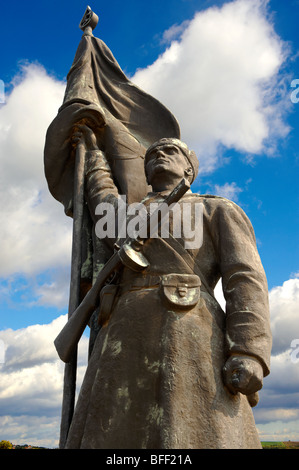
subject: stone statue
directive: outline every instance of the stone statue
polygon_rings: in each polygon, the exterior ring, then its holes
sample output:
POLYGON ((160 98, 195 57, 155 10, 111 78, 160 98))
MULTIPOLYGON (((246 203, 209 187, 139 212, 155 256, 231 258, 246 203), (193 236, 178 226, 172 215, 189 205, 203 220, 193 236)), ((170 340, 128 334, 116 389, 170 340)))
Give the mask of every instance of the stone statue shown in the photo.
MULTIPOLYGON (((112 278, 105 277, 105 284, 100 292, 96 292, 97 282, 112 256, 123 249, 126 237, 120 230, 128 228, 134 217, 128 210, 119 225, 120 201, 128 209, 137 201, 148 217, 153 205, 161 207, 176 190, 182 180, 193 182, 198 172, 198 161, 195 154, 181 141, 176 121, 162 105, 151 98, 150 113, 160 108, 164 114, 163 135, 148 121, 150 130, 136 127, 140 121, 132 109, 133 125, 119 116, 103 97, 103 86, 89 88, 95 96, 81 98, 77 66, 87 49, 93 53, 99 43, 89 29, 77 53, 68 85, 64 104, 48 131, 45 150, 46 175, 52 194, 65 205, 66 211, 74 220, 73 264, 80 258, 79 268, 74 269, 80 286, 71 285, 69 326, 79 310, 87 310, 87 299, 91 298, 88 315, 91 332, 90 357, 74 413, 71 417, 61 448, 141 449, 261 448, 251 408, 256 405, 264 376, 268 375, 271 346, 267 281, 257 250, 253 228, 243 210, 231 201, 216 196, 195 194, 189 189, 175 204, 176 210, 168 210, 167 229, 163 218, 154 234, 145 233, 137 237, 139 251, 146 263, 137 269, 126 263, 119 263, 112 278), (103 207, 111 207, 117 230, 109 235, 103 223, 103 207), (226 313, 214 298, 214 288, 221 277, 226 301, 226 313), (72 291, 76 291, 76 300, 72 302, 72 291), (75 226, 79 219, 81 229, 75 226)), ((64 396, 69 400, 70 392, 68 368, 74 359, 67 358, 64 396)), ((138 105, 149 100, 138 88, 138 105)), ((125 78, 121 75, 122 94, 129 89, 125 78)), ((97 77, 102 71, 105 64, 101 62, 101 67, 92 73, 97 77)), ((147 107, 142 118, 146 127, 147 107)), ((113 61, 114 73, 119 67, 113 61)))

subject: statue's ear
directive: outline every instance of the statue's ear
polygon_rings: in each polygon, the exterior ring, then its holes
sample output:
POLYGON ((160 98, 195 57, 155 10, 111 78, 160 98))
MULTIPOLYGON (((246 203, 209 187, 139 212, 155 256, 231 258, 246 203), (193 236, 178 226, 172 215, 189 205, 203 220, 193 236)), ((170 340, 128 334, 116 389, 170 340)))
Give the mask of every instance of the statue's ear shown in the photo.
POLYGON ((192 151, 194 150, 190 151, 189 156, 190 161, 193 171, 193 180, 195 180, 198 175, 199 167, 199 161, 194 151, 192 151))
POLYGON ((185 174, 187 178, 190 182, 191 184, 193 177, 193 170, 191 166, 190 165, 187 169, 186 167, 185 174))

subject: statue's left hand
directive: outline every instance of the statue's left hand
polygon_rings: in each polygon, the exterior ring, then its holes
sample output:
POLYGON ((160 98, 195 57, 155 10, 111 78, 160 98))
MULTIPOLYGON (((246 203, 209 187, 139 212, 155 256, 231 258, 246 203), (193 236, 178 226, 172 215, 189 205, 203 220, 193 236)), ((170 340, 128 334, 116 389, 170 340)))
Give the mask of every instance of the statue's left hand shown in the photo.
POLYGON ((239 392, 245 395, 249 395, 253 394, 262 388, 263 382, 263 370, 262 366, 258 360, 250 356, 232 355, 226 362, 223 368, 223 377, 224 383, 232 394, 239 392))
POLYGON ((76 146, 80 143, 79 142, 84 144, 87 151, 88 150, 98 150, 97 140, 96 136, 94 132, 91 128, 86 125, 82 124, 78 124, 75 128, 72 137, 72 143, 75 147, 76 146))

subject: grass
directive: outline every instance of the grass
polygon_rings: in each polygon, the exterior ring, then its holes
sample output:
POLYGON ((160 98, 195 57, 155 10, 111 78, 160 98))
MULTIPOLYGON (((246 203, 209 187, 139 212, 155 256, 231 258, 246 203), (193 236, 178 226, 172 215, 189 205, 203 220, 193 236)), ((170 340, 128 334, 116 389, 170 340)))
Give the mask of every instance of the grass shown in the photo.
POLYGON ((262 441, 262 445, 263 449, 298 449, 299 451, 299 442, 293 441, 262 441))

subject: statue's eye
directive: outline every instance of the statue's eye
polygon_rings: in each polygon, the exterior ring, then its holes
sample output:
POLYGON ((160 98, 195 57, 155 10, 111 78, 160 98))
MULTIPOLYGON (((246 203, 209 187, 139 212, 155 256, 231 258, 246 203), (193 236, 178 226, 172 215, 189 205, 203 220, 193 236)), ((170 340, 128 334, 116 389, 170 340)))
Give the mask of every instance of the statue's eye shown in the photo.
POLYGON ((176 147, 168 147, 165 149, 165 153, 170 154, 168 155, 173 155, 177 153, 178 151, 176 147))

